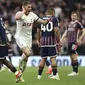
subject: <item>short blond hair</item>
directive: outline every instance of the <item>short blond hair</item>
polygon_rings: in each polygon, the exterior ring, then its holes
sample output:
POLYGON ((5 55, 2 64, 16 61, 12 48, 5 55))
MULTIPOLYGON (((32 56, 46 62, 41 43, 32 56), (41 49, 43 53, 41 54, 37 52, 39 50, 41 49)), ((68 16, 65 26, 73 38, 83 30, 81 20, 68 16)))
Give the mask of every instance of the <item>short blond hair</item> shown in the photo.
POLYGON ((55 12, 54 8, 49 8, 46 12, 47 14, 54 15, 55 13, 55 12))

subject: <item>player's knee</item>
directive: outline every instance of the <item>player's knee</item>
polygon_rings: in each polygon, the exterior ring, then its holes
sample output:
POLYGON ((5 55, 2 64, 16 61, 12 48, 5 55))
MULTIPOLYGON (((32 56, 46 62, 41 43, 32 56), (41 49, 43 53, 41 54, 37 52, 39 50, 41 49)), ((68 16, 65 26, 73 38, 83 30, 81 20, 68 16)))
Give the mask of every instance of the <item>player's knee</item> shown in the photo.
POLYGON ((44 58, 42 58, 39 65, 40 67, 44 67, 45 65, 45 63, 46 59, 44 58))
POLYGON ((29 51, 24 51, 25 56, 28 57, 29 57, 31 52, 29 51))
POLYGON ((6 59, 7 58, 3 59, 0 59, 1 63, 4 64, 4 63, 6 59))
POLYGON ((54 58, 51 58, 51 61, 52 65, 56 65, 56 57, 52 57, 54 58))
POLYGON ((47 58, 42 58, 43 61, 46 62, 47 58))
POLYGON ((74 63, 78 62, 77 58, 76 60, 72 60, 72 63, 74 63))
POLYGON ((24 60, 25 61, 27 62, 28 61, 28 57, 25 57, 24 60))
POLYGON ((57 66, 56 62, 52 62, 51 65, 53 67, 57 67, 57 66))
POLYGON ((1 62, 4 63, 5 59, 0 59, 1 62))
POLYGON ((73 56, 71 58, 72 62, 73 61, 77 60, 77 57, 73 56))
POLYGON ((45 58, 45 63, 47 60, 47 58, 45 58))
POLYGON ((30 49, 26 47, 25 47, 21 49, 25 56, 28 57, 29 57, 29 56, 31 53, 30 49))

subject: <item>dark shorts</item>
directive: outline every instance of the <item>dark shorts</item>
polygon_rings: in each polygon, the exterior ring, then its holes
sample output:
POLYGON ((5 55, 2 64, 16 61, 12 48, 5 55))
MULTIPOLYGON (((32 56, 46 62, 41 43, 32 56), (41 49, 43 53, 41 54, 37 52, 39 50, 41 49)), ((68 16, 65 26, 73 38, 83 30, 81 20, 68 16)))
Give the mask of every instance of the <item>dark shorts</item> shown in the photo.
POLYGON ((75 48, 74 50, 72 46, 77 44, 73 43, 69 43, 68 46, 68 53, 69 55, 73 54, 77 54, 77 50, 76 52, 77 48, 75 51, 75 48))
POLYGON ((7 55, 8 57, 8 47, 6 46, 0 46, 0 59, 4 59, 7 55))
POLYGON ((41 47, 40 50, 40 54, 42 58, 45 58, 49 56, 50 57, 51 56, 52 57, 56 55, 57 53, 56 52, 56 48, 54 47, 41 47))

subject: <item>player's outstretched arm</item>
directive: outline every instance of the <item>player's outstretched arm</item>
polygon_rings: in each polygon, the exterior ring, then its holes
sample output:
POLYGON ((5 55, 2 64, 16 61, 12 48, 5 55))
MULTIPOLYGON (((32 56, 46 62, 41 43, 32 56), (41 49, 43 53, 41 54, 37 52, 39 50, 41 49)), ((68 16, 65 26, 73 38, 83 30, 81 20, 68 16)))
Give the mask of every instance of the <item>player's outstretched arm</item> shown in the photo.
POLYGON ((39 18, 37 21, 38 23, 46 25, 47 23, 48 25, 48 23, 50 20, 51 19, 45 20, 39 18))

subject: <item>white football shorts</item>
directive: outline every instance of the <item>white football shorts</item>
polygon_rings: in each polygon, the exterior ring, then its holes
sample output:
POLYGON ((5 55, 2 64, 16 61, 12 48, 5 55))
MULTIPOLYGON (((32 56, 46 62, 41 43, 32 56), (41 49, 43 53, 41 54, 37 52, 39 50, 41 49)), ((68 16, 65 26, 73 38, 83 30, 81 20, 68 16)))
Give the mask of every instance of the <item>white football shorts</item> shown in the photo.
POLYGON ((15 37, 17 45, 21 48, 20 49, 24 47, 28 47, 30 50, 32 46, 32 37, 30 36, 26 37, 28 38, 23 37, 25 38, 20 37, 16 38, 15 37))

